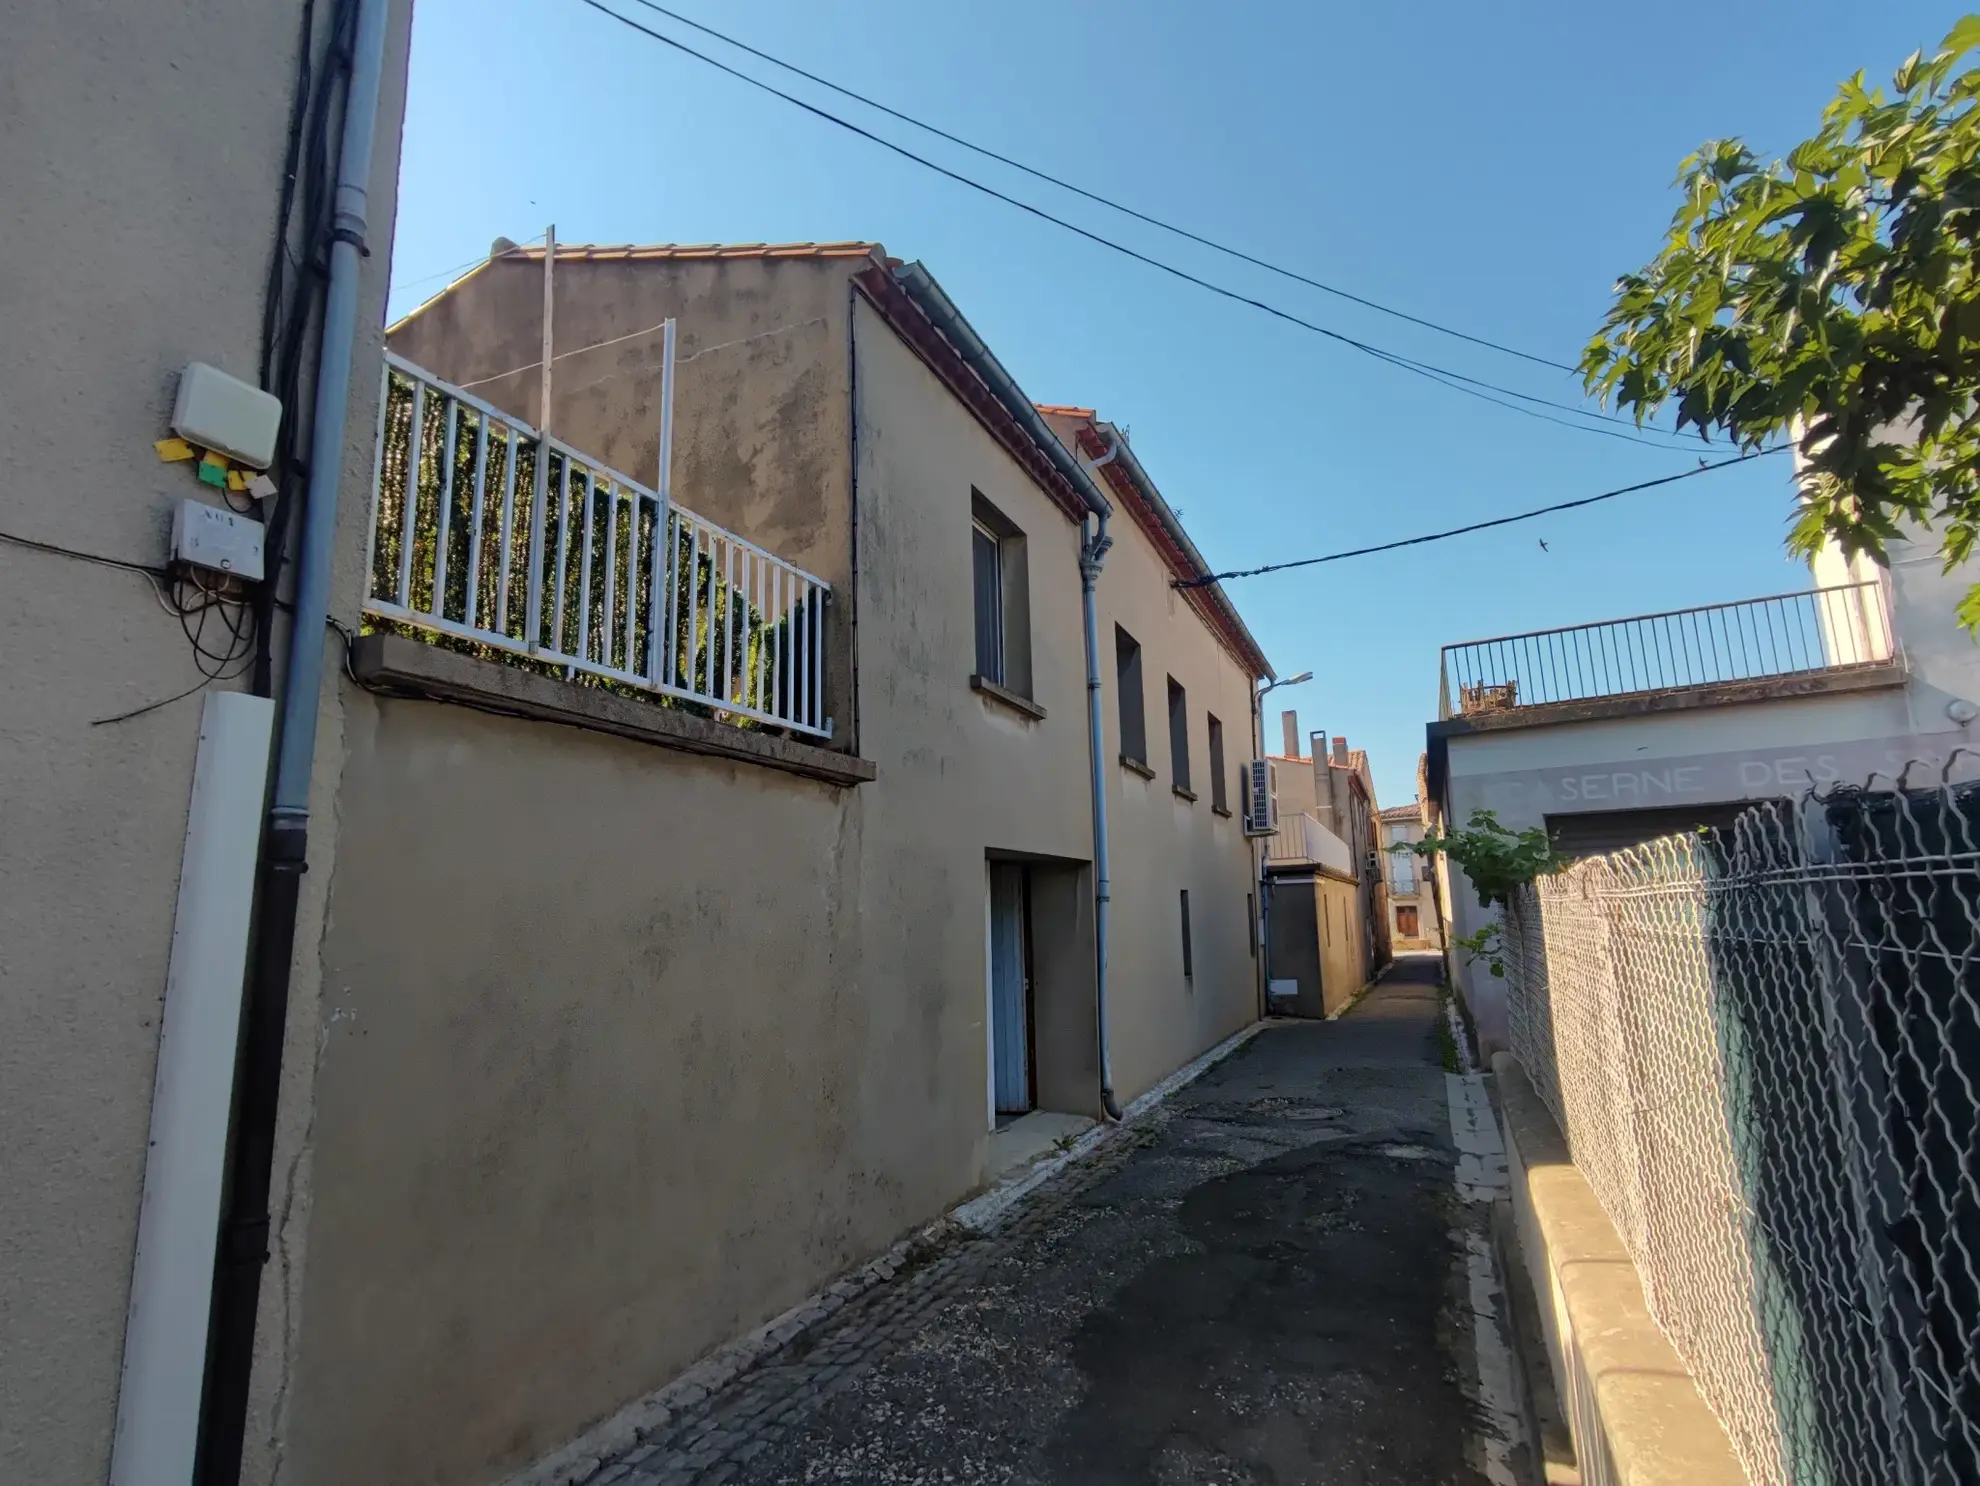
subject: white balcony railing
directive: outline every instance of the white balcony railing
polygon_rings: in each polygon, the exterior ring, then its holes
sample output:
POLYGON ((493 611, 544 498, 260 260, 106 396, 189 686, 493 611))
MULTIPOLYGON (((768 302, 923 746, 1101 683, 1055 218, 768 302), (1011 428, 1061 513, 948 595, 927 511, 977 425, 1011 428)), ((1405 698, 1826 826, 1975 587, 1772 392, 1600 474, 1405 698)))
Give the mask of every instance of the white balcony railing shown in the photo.
POLYGON ((1441 653, 1440 716, 1444 719, 1556 703, 1624 696, 1730 682, 1837 671, 1891 662, 1897 650, 1882 584, 1865 582, 1446 646, 1441 653))
POLYGON ((396 356, 386 355, 368 556, 367 615, 480 645, 586 677, 707 706, 715 715, 829 737, 824 686, 824 615, 830 587, 820 579, 670 502, 664 479, 670 453, 673 333, 666 336, 659 490, 637 482, 396 356))
POLYGON ((1274 834, 1267 839, 1267 862, 1282 865, 1320 865, 1351 876, 1355 873, 1353 853, 1345 842, 1310 814, 1302 812, 1280 816, 1274 834))

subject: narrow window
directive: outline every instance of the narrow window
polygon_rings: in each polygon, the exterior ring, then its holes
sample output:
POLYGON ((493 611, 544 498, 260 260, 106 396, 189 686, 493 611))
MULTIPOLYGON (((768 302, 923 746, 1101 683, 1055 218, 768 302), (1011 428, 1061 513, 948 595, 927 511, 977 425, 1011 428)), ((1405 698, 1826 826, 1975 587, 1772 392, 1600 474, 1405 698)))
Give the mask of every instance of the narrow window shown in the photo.
POLYGON ((976 672, 985 680, 1002 685, 1005 677, 1005 654, 1002 554, 998 537, 978 522, 972 528, 975 628, 976 672))
POLYGON ((1186 690, 1170 676, 1167 680, 1168 714, 1172 780, 1175 789, 1186 791, 1190 789, 1186 690))
POLYGON ((982 681, 1027 698, 1033 695, 1027 542, 1024 531, 979 492, 971 490, 973 596, 975 620, 975 675, 982 681))
POLYGON ((1258 951, 1258 924, 1254 894, 1246 894, 1248 940, 1251 957, 1256 958, 1258 951))
POLYGON ((1223 727, 1219 719, 1211 714, 1208 718, 1208 740, 1213 808, 1219 813, 1228 815, 1228 797, 1226 784, 1223 727))
POLYGON ((1145 767, 1147 754, 1141 666, 1141 647, 1126 631, 1116 625, 1116 638, 1120 723, 1120 749, 1123 757, 1145 767))
POLYGON ((1180 894, 1180 914, 1183 972, 1186 979, 1193 979, 1193 954, 1191 934, 1189 894, 1188 890, 1182 890, 1180 894))

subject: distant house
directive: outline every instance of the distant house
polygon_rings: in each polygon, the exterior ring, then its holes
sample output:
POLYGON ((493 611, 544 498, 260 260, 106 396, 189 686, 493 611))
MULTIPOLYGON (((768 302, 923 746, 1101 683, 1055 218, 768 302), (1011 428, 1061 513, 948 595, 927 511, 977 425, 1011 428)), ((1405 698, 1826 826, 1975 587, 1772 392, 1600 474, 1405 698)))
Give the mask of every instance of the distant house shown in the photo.
POLYGON ((1425 800, 1419 799, 1383 810, 1379 817, 1393 948, 1397 951, 1443 951, 1445 941, 1434 861, 1398 848, 1423 840, 1429 829, 1425 800))
POLYGON ((1310 752, 1302 753, 1296 711, 1282 713, 1284 753, 1269 756, 1275 775, 1279 814, 1278 830, 1267 842, 1266 870, 1270 900, 1270 993, 1273 1010, 1304 1016, 1333 1015, 1350 1002, 1391 957, 1391 928, 1387 905, 1387 860, 1380 851, 1379 810, 1365 750, 1349 749, 1346 738, 1313 733, 1310 752))
POLYGON ((390 330, 378 487, 351 535, 347 614, 358 625, 340 741, 337 856, 321 945, 327 1008, 314 1077, 313 1200, 295 1331, 290 1460, 308 1479, 474 1481, 499 1478, 644 1394, 1257 1019, 1256 854, 1234 813, 1253 685, 1270 667, 1121 431, 1089 409, 1035 406, 927 271, 865 243, 714 247, 507 247, 390 330), (1083 580, 1093 579, 1102 736, 1091 746, 1083 580))

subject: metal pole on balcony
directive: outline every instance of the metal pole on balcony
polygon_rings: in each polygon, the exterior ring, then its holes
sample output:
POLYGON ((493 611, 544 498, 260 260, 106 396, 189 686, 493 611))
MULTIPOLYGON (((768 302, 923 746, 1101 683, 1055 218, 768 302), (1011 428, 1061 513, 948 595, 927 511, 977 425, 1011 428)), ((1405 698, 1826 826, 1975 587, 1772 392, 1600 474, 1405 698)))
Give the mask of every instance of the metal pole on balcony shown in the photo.
POLYGON ((557 245, 554 223, 546 228, 542 287, 543 291, 538 428, 546 436, 551 428, 552 383, 554 332, 554 264, 557 245))

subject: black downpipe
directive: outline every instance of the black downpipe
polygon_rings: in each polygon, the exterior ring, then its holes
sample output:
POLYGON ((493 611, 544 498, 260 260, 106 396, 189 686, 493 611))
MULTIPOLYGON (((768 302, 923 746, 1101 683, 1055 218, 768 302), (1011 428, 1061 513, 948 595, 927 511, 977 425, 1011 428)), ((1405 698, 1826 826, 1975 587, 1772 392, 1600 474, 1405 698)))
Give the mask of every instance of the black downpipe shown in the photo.
POLYGON ((237 1486, 242 1465, 260 1288, 271 1236, 270 1195, 287 1013, 302 874, 306 871, 307 829, 286 830, 277 824, 265 834, 258 894, 258 923, 245 1012, 234 1118, 236 1137, 230 1174, 233 1186, 217 1249, 207 1373, 195 1477, 200 1486, 237 1486))
POLYGON ((327 637, 332 555, 354 370, 353 349, 361 307, 361 260, 367 255, 368 197, 391 0, 340 0, 332 37, 350 39, 346 47, 332 46, 344 75, 342 123, 325 250, 327 262, 304 494, 283 501, 300 509, 293 612, 268 813, 257 883, 255 927, 235 1089, 229 1193, 216 1250, 195 1478, 203 1486, 238 1486, 253 1372, 257 1310, 271 1232, 270 1199, 301 880, 306 869, 310 793, 327 637))

